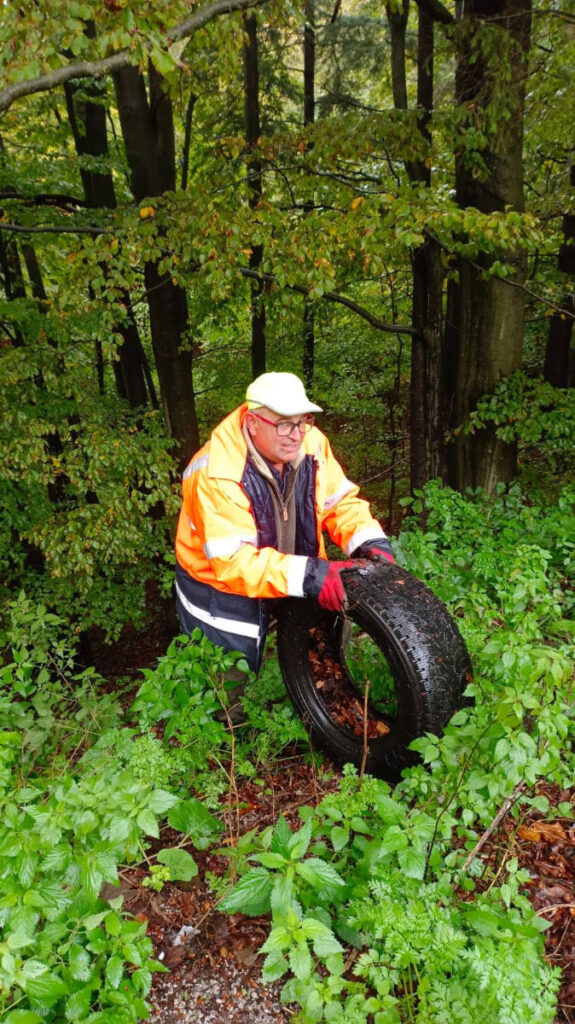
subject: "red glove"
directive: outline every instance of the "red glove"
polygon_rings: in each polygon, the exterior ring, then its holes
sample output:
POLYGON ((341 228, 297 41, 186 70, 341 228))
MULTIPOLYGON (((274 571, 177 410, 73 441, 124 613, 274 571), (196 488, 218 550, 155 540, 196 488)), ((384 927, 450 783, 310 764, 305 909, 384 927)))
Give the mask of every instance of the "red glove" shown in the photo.
POLYGON ((392 552, 391 546, 386 537, 372 541, 368 541, 361 545, 353 551, 352 558, 366 558, 371 561, 382 562, 388 562, 395 565, 395 559, 392 552))
POLYGON ((346 601, 346 595, 340 575, 342 570, 355 568, 360 564, 357 560, 339 561, 330 562, 320 558, 309 558, 303 582, 303 591, 305 596, 315 598, 322 608, 336 613, 340 612, 346 601))

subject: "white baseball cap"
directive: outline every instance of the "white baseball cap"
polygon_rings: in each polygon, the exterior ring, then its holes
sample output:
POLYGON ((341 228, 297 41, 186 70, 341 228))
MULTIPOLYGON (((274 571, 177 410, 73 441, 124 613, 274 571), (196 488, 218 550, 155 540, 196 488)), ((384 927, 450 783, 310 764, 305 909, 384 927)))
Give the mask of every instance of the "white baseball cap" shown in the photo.
POLYGON ((288 416, 322 411, 321 407, 309 401, 302 382, 296 375, 288 372, 267 372, 256 378, 249 386, 246 392, 246 400, 250 409, 265 407, 279 414, 288 416))

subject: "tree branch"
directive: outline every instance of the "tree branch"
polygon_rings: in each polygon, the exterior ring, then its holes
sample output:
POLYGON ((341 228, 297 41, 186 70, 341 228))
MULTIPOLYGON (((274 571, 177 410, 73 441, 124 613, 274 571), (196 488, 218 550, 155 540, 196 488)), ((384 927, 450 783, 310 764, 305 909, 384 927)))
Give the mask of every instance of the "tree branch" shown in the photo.
POLYGON ((441 0, 416 0, 417 5, 423 8, 432 16, 433 20, 445 24, 454 24, 455 20, 454 16, 441 2, 441 0))
POLYGON ((459 872, 459 876, 463 875, 468 869, 470 865, 488 840, 507 815, 522 794, 526 788, 526 784, 522 781, 515 786, 512 792, 504 802, 502 806, 490 824, 486 829, 466 859, 459 872))
POLYGON ((83 208, 87 205, 84 199, 69 195, 54 193, 38 193, 34 195, 28 196, 19 191, 13 189, 11 190, 0 190, 0 199, 15 200, 19 200, 20 206, 52 206, 60 208, 83 208))
MULTIPOLYGON (((360 305, 347 297, 334 292, 324 292, 321 298, 325 300, 335 302, 344 306, 365 320, 376 329, 385 332, 406 335, 415 335, 416 331, 412 326, 394 324, 383 321, 360 305)), ((257 279, 265 283, 277 284, 277 280, 273 274, 260 274, 256 271, 242 266, 240 270, 243 276, 257 279)), ((290 290, 309 297, 310 289, 300 285, 295 284, 285 286, 290 290)))
POLYGON ((44 225, 32 226, 20 225, 0 220, 0 231, 6 231, 25 234, 46 233, 60 234, 61 233, 84 234, 100 235, 106 233, 113 233, 114 228, 110 228, 91 226, 53 225, 44 225))
MULTIPOLYGON (((13 83, 0 90, 0 111, 7 109, 15 100, 27 95, 50 90, 74 78, 98 78, 131 64, 129 50, 123 50, 104 58, 93 61, 86 61, 68 64, 39 76, 28 80, 13 83)), ((215 18, 227 13, 262 5, 268 0, 215 0, 190 16, 167 32, 167 40, 171 44, 188 37, 215 18)))

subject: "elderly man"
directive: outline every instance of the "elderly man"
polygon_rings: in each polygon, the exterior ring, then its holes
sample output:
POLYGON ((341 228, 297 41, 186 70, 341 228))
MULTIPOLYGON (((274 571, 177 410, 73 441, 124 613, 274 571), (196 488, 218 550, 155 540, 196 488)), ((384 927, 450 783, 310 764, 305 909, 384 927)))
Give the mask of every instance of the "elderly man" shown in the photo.
POLYGON ((192 459, 183 475, 183 500, 176 537, 176 604, 181 627, 188 633, 198 626, 215 644, 243 653, 254 672, 259 670, 273 600, 289 596, 315 598, 323 608, 339 612, 346 600, 340 572, 361 558, 394 560, 389 542, 379 523, 371 515, 368 503, 358 497, 358 487, 347 479, 326 438, 315 426, 313 413, 323 411, 308 399, 301 381, 293 373, 274 373, 261 374, 247 389, 246 400, 215 428, 209 440, 192 459), (327 561, 322 533, 324 529, 352 560, 327 561))

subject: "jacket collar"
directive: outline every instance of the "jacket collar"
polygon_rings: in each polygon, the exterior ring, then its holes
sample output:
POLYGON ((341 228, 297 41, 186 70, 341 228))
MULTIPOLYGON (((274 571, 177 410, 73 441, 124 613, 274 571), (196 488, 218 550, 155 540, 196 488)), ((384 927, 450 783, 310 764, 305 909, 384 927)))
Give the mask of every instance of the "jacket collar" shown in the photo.
POLYGON ((247 407, 247 403, 243 403, 219 423, 211 434, 208 470, 209 477, 217 477, 239 482, 242 477, 247 456, 247 447, 241 428, 247 407))

